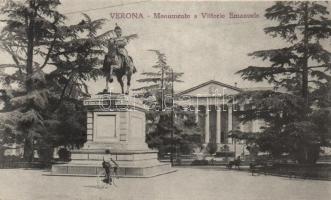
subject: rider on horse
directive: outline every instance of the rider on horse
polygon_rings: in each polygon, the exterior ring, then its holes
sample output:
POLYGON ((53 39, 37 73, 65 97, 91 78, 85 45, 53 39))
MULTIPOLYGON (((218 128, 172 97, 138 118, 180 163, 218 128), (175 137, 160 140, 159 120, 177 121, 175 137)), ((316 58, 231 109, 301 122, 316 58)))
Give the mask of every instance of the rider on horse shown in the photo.
POLYGON ((132 73, 131 74, 136 72, 137 71, 133 63, 132 59, 128 54, 127 50, 125 48, 128 42, 127 38, 122 36, 122 29, 116 24, 114 31, 116 36, 115 38, 110 39, 108 46, 108 52, 105 56, 103 67, 106 72, 107 76, 109 76, 107 82, 112 82, 113 80, 112 76, 113 70, 119 70, 121 69, 125 71, 129 71, 132 73))
POLYGON ((116 38, 113 39, 109 42, 112 43, 114 45, 117 50, 118 55, 122 56, 127 67, 131 69, 133 69, 133 73, 137 72, 136 71, 135 66, 134 66, 131 58, 128 54, 127 50, 125 48, 128 42, 126 38, 124 37, 122 37, 122 30, 117 24, 114 30, 115 34, 116 34, 116 38))

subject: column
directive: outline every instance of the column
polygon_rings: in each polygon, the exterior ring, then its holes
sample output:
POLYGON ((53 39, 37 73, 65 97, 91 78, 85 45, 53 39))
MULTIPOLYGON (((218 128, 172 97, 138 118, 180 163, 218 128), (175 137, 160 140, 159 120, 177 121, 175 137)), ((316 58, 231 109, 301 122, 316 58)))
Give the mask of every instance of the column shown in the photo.
MULTIPOLYGON (((233 130, 233 126, 232 113, 232 104, 228 104, 228 135, 229 133, 229 132, 233 130)), ((232 139, 228 138, 228 143, 232 143, 232 139)))
POLYGON ((207 104, 205 112, 206 115, 205 118, 205 144, 208 144, 209 142, 210 133, 209 126, 210 126, 209 123, 209 109, 207 104))
POLYGON ((198 106, 199 105, 195 106, 194 110, 195 114, 195 123, 198 123, 199 121, 199 111, 198 106))
POLYGON ((87 141, 91 141, 89 142, 93 141, 93 131, 94 133, 93 126, 93 113, 91 112, 87 112, 87 141))
POLYGON ((216 108, 217 112, 216 121, 216 143, 219 144, 221 143, 221 106, 217 106, 216 108))

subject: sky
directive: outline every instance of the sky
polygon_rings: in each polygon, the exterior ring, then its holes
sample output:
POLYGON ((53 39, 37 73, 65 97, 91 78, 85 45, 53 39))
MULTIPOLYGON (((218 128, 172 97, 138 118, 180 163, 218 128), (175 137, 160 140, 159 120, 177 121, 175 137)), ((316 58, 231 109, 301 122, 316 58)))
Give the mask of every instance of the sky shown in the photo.
MULTIPOLYGON (((274 24, 264 18, 265 9, 271 6, 273 2, 169 2, 133 0, 129 1, 107 0, 63 0, 59 10, 66 14, 68 18, 68 23, 76 23, 82 19, 81 11, 89 15, 94 19, 103 18, 107 19, 104 30, 113 29, 116 23, 123 29, 123 35, 138 34, 139 38, 131 41, 127 46, 127 50, 134 60, 139 73, 134 75, 132 82, 132 89, 141 85, 135 81, 141 77, 140 72, 154 71, 152 67, 156 60, 156 56, 148 49, 156 49, 166 54, 168 63, 175 71, 184 72, 182 79, 183 83, 179 83, 174 86, 176 91, 184 90, 212 79, 228 84, 233 85, 237 82, 240 88, 269 86, 265 83, 256 83, 242 80, 236 72, 250 65, 266 66, 266 63, 248 56, 248 53, 259 50, 283 47, 285 43, 264 33, 263 28, 274 24), (169 14, 181 14, 198 15, 198 19, 153 19, 154 13, 169 14), (110 13, 140 13, 145 17, 142 19, 111 19, 110 13), (228 17, 230 12, 241 14, 251 14, 255 13, 260 16, 256 18, 232 19, 228 17), (225 19, 202 19, 200 14, 205 12, 217 14, 221 13, 225 15, 225 19)), ((105 85, 105 80, 101 78, 96 82, 88 82, 91 93, 101 92, 105 85)), ((2 63, 9 57, 2 52, 0 57, 2 63)), ((119 86, 116 82, 112 85, 113 91, 118 91, 119 86)))

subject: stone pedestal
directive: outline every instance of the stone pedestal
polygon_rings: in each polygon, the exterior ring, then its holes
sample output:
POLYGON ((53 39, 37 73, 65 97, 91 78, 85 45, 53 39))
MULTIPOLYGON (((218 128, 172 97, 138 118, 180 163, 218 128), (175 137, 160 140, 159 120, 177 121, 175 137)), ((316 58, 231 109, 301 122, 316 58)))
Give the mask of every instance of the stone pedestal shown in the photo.
POLYGON ((110 157, 118 163, 119 167, 119 176, 128 177, 150 177, 175 171, 171 167, 169 163, 162 163, 157 160, 157 151, 149 149, 145 141, 145 128, 146 122, 144 105, 140 103, 137 99, 128 96, 104 94, 84 101, 84 104, 87 108, 87 141, 82 149, 72 151, 71 154, 72 161, 67 164, 58 164, 52 166, 52 175, 78 175, 91 176, 99 174, 103 170, 102 165, 102 159, 109 160, 110 157))

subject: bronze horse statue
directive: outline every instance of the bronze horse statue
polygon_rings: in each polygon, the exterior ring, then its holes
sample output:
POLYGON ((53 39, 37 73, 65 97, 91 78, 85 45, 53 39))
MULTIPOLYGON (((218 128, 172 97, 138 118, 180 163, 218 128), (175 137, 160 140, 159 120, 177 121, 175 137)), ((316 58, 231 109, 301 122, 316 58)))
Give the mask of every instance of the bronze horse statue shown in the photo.
POLYGON ((135 34, 129 36, 121 37, 121 28, 117 26, 114 31, 118 37, 108 41, 108 51, 104 59, 103 67, 103 71, 106 77, 106 92, 110 91, 109 90, 109 83, 113 83, 113 73, 117 79, 120 84, 122 94, 124 94, 124 89, 123 76, 126 76, 127 80, 127 86, 125 94, 129 94, 130 87, 132 74, 136 72, 136 69, 133 63, 133 60, 127 53, 125 46, 129 40, 137 38, 137 35, 135 34))
MULTIPOLYGON (((129 94, 129 91, 131 83, 131 78, 133 73, 135 73, 135 68, 126 63, 125 60, 122 55, 118 54, 116 48, 109 48, 108 54, 105 55, 105 57, 103 65, 103 69, 104 73, 106 76, 106 89, 105 89, 108 93, 109 87, 109 83, 113 83, 113 75, 115 75, 121 87, 121 93, 124 94, 124 87, 123 76, 126 76, 127 80, 127 86, 125 94, 129 94)), ((132 58, 130 56, 131 62, 133 62, 132 58)))

